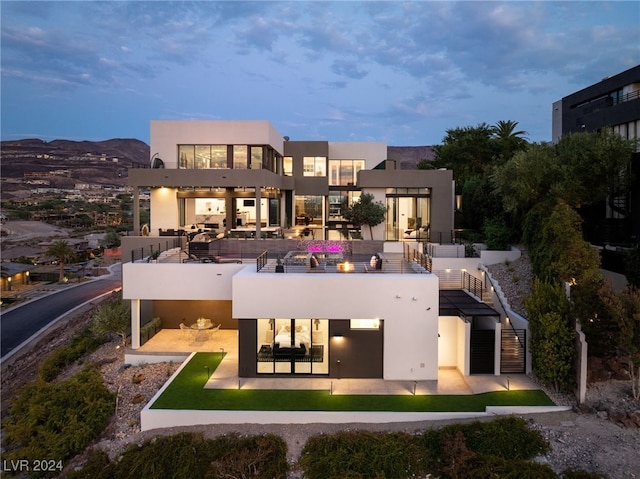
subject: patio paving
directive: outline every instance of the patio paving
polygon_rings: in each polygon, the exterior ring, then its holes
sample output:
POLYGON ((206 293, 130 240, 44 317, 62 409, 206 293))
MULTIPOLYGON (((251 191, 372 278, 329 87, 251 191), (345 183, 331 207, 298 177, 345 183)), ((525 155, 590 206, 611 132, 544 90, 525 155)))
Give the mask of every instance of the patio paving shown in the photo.
POLYGON ((211 389, 306 389, 331 390, 333 394, 410 394, 425 395, 444 394, 448 395, 463 394, 476 394, 494 391, 515 390, 531 390, 540 388, 525 374, 497 376, 493 375, 483 375, 463 376, 456 368, 440 368, 437 381, 399 381, 379 379, 341 379, 322 377, 312 378, 308 377, 276 378, 267 376, 258 378, 238 378, 238 332, 234 330, 220 330, 214 333, 206 341, 197 341, 189 335, 175 329, 163 329, 136 351, 141 354, 155 353, 184 355, 194 352, 226 352, 225 358, 211 376, 205 387, 211 389))

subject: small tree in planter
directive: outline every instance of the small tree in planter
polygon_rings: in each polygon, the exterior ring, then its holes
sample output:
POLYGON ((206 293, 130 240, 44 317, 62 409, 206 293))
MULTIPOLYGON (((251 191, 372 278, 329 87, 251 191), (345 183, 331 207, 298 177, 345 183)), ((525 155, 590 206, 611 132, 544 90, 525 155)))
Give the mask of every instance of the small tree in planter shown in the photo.
POLYGON ((345 208, 343 214, 344 218, 356 226, 368 225, 369 227, 371 240, 373 236, 372 228, 383 222, 386 214, 386 206, 381 202, 376 202, 374 195, 367 193, 365 193, 360 196, 360 200, 345 208))

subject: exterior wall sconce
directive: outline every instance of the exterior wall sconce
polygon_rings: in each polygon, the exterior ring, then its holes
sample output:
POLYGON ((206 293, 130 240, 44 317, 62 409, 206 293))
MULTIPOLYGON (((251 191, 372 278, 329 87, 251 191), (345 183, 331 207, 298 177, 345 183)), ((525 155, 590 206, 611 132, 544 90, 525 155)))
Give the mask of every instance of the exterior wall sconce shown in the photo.
POLYGON ((398 294, 397 293, 395 297, 397 298, 395 299, 399 299, 402 297, 398 294))
POLYGON ((412 301, 417 301, 418 300, 417 297, 413 296, 415 297, 412 297, 412 301))

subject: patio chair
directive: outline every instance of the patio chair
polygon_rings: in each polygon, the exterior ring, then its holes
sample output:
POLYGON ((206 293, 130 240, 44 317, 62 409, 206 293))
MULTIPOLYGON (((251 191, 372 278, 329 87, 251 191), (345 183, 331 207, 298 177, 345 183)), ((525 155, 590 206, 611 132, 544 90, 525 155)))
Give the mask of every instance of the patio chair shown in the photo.
POLYGON ((221 324, 219 324, 206 332, 208 332, 209 339, 211 339, 211 338, 215 332, 219 331, 221 324))
POLYGON ((180 329, 182 333, 183 339, 188 339, 189 337, 193 338, 195 330, 194 330, 187 326, 183 323, 180 323, 180 329))

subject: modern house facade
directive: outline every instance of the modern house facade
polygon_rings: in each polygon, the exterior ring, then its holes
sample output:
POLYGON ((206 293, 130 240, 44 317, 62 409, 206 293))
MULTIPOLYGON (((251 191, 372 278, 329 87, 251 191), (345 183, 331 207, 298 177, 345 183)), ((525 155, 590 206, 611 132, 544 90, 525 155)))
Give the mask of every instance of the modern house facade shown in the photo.
MULTIPOLYGON (((624 138, 630 140, 640 139, 640 65, 604 79, 599 82, 571 94, 553 103, 552 120, 552 134, 553 142, 557 142, 563 134, 598 131, 605 128, 610 128, 624 138)), ((640 151, 636 151, 632 160, 632 182, 629 188, 610 196, 607 201, 582 211, 585 238, 592 243, 598 245, 628 246, 637 245, 640 237, 640 151)))
MULTIPOLYGON (((257 238, 273 236, 275 227, 286 228, 302 226, 316 239, 338 240, 351 238, 360 231, 343 221, 342 210, 345 204, 352 204, 364 192, 372 194, 387 207, 389 213, 384 223, 374 228, 372 240, 400 240, 408 230, 418 230, 449 239, 453 228, 453 179, 451 171, 395 171, 394 162, 387 161, 387 147, 385 143, 370 142, 288 141, 267 121, 152 121, 151 126, 151 150, 154 154, 153 169, 132 169, 129 173, 129 184, 134 187, 134 195, 139 195, 141 190, 150 190, 151 204, 150 233, 155 234, 189 228, 193 225, 209 226, 218 233, 251 226, 257 238)), ((134 224, 139 225, 139 210, 134 210, 134 224)))
MULTIPOLYGON (((317 141, 290 141, 266 121, 155 121, 151 123, 152 168, 129 171, 135 199, 148 190, 150 194, 150 219, 145 236, 123 239, 123 297, 132 304, 132 354, 142 347, 141 327, 158 317, 164 329, 179 330, 181 322, 192 322, 201 315, 237 335, 237 372, 239 377, 302 376, 340 378, 379 378, 393 380, 437 380, 439 367, 457 368, 464 374, 481 373, 500 374, 502 321, 499 312, 466 294, 443 301, 439 278, 423 260, 415 261, 412 251, 424 258, 426 245, 452 242, 454 206, 454 187, 451 170, 398 170, 386 158, 386 144, 374 142, 356 143, 317 141), (385 221, 369 230, 347 222, 341 212, 366 192, 387 207, 385 221), (178 257, 173 261, 150 260, 151 256, 134 254, 137 247, 175 240, 179 246, 163 258, 178 257), (197 231, 206 232, 209 257, 191 254, 187 238, 197 243, 197 231), (226 247, 255 251, 251 260, 221 253, 226 247)), ((450 245, 457 258, 450 260, 472 281, 481 282, 480 258, 465 258, 463 245, 450 245)), ((134 201, 134 221, 139 225, 139 205, 134 201)))

